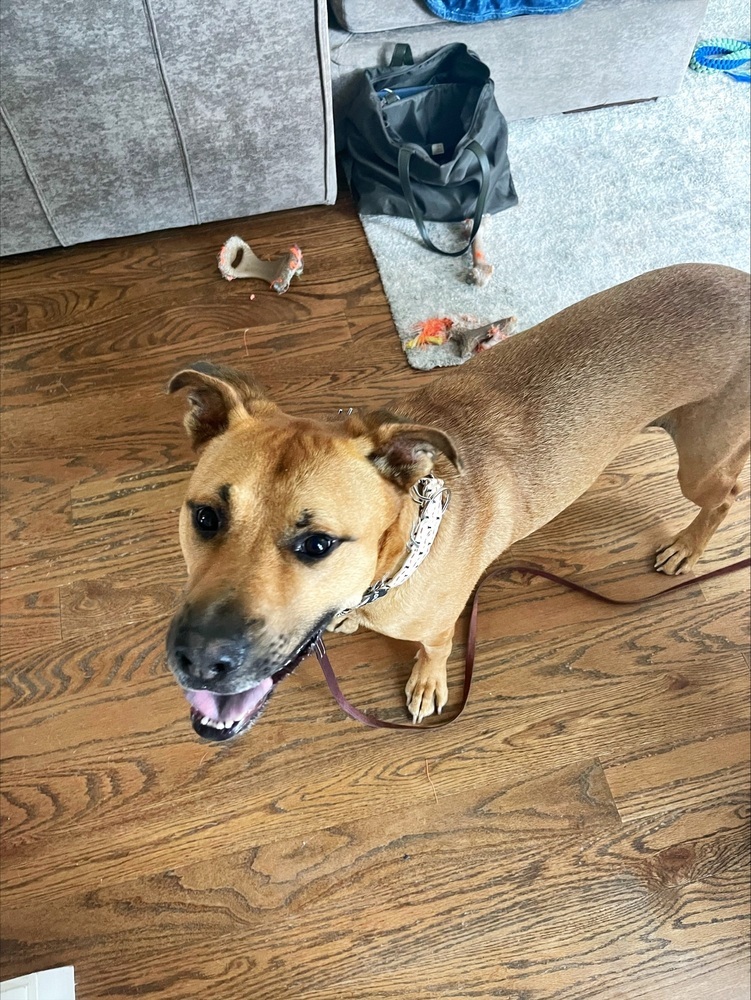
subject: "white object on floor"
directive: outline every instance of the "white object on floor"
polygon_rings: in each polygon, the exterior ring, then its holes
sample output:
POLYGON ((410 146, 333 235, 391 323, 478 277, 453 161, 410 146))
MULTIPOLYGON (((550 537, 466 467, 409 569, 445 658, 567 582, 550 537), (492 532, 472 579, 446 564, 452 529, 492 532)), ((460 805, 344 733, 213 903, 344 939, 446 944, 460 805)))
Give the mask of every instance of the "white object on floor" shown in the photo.
POLYGON ((51 970, 47 970, 20 977, 0 983, 0 1000, 75 1000, 74 969, 72 965, 51 970))

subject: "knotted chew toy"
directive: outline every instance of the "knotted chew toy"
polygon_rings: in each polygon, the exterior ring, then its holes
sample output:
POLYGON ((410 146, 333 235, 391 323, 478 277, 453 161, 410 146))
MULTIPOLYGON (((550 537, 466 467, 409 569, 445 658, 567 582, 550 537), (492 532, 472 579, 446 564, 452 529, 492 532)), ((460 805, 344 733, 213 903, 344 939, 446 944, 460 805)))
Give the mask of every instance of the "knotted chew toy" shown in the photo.
POLYGON ((689 65, 692 70, 701 73, 723 72, 728 76, 740 82, 751 82, 751 76, 749 72, 749 66, 751 62, 751 41, 726 38, 710 38, 699 42, 696 46, 689 65))
POLYGON ((249 245, 238 236, 232 236, 223 245, 218 257, 218 265, 220 272, 227 281, 239 278, 257 278, 268 282, 271 288, 280 295, 287 291, 293 277, 301 275, 303 271, 303 256, 300 247, 294 243, 287 252, 270 261, 262 260, 255 255, 249 245), (232 264, 239 252, 241 256, 237 263, 232 264))

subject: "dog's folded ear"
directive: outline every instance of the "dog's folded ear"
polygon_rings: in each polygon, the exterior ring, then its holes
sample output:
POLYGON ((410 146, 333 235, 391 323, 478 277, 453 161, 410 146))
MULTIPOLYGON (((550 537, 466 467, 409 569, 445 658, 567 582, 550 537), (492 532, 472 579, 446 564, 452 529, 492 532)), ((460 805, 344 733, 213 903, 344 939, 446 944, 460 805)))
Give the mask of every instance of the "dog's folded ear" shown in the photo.
POLYGON ((184 422, 194 448, 198 450, 211 439, 227 430, 232 420, 245 418, 260 404, 273 405, 266 400, 262 387, 251 378, 230 368, 203 361, 199 361, 175 374, 167 385, 167 392, 172 393, 188 387, 188 409, 184 422))
POLYGON ((368 456, 381 474, 402 486, 409 487, 420 478, 430 474, 439 455, 445 457, 461 475, 463 471, 462 461, 451 438, 438 428, 412 423, 401 417, 384 410, 356 414, 350 418, 353 431, 358 436, 365 436, 369 444, 368 456))

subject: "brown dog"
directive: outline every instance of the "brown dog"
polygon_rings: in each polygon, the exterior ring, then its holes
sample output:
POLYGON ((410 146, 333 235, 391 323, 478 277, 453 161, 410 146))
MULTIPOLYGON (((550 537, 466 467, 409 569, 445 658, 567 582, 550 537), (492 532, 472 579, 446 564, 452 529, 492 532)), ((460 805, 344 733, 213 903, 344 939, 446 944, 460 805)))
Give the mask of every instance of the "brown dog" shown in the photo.
POLYGON ((648 424, 662 427, 673 437, 679 456, 679 481, 683 494, 701 508, 697 517, 657 554, 656 569, 671 574, 690 571, 738 493, 737 480, 749 453, 749 275, 727 267, 694 264, 657 270, 584 300, 399 401, 392 412, 359 412, 328 422, 290 417, 267 399, 255 383, 232 371, 200 363, 175 375, 168 390, 189 389, 188 433, 201 454, 180 519, 180 539, 190 573, 185 601, 171 625, 168 641, 169 662, 192 707, 193 726, 202 737, 231 738, 256 720, 275 683, 296 665, 326 626, 353 632, 358 625, 421 644, 406 691, 408 708, 417 722, 447 702, 446 668, 456 621, 482 571, 512 543, 538 529, 581 495, 634 434, 648 424), (341 611, 357 606, 368 586, 394 572, 403 561, 416 510, 409 488, 434 470, 451 487, 451 502, 428 557, 408 582, 342 620, 341 611))

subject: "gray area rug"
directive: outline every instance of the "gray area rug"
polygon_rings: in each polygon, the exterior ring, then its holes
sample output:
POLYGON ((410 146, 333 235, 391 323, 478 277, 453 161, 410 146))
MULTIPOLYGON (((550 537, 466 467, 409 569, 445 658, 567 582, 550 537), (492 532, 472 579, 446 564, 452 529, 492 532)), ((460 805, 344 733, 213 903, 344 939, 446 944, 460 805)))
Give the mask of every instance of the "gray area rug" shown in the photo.
MULTIPOLYGON (((422 247, 413 221, 379 216, 361 217, 403 346, 415 336, 415 325, 435 316, 472 316, 478 326, 509 316, 517 317, 517 330, 524 330, 584 297, 649 270, 676 263, 695 261, 723 263, 750 271, 749 86, 721 75, 687 72, 679 94, 650 103, 509 123, 509 158, 520 199, 519 206, 491 218, 484 243, 495 273, 483 289, 466 283, 469 255, 458 259, 440 258, 422 247)), ((749 0, 712 0, 700 36, 749 38, 749 0)), ((404 348, 409 362, 415 369, 460 364, 460 358, 450 345, 404 348)), ((435 225, 428 227, 443 247, 460 246, 460 226, 435 225)))

